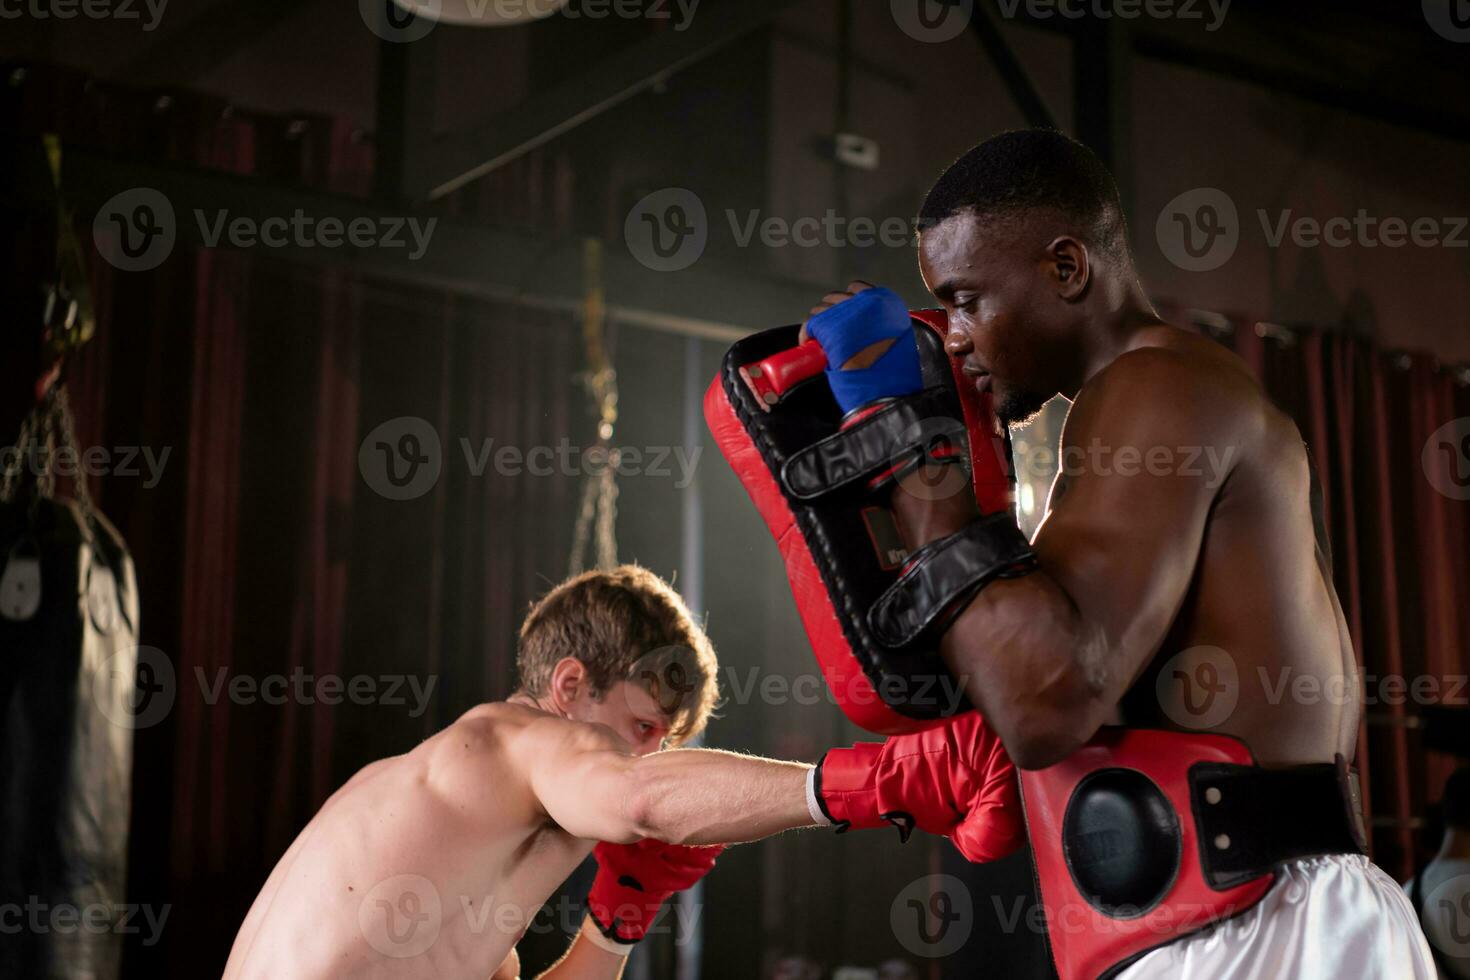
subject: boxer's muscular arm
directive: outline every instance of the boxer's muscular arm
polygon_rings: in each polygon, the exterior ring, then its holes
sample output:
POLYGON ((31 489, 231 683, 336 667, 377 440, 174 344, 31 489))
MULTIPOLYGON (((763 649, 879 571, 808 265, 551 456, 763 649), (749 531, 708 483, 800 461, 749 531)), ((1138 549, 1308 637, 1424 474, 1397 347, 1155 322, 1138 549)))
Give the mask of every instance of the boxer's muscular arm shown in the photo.
POLYGON ((529 785, 547 816, 565 831, 580 838, 623 844, 650 837, 669 843, 704 844, 750 841, 813 823, 805 798, 808 766, 706 749, 674 749, 639 757, 628 753, 627 746, 608 729, 549 717, 526 727, 512 756, 523 761, 529 785))
MULTIPOLYGON (((1197 562, 1210 510, 1225 480, 1263 424, 1240 379, 1208 368, 1172 351, 1145 349, 1123 355, 1081 389, 1063 432, 1063 471, 1054 489, 1049 514, 1033 541, 1040 568, 1026 577, 992 582, 960 615, 941 642, 943 656, 1021 768, 1042 768, 1064 758, 1095 734, 1160 645, 1185 596, 1197 562)), ((899 491, 893 505, 913 545, 959 530, 968 519, 954 502, 927 502, 899 491)))

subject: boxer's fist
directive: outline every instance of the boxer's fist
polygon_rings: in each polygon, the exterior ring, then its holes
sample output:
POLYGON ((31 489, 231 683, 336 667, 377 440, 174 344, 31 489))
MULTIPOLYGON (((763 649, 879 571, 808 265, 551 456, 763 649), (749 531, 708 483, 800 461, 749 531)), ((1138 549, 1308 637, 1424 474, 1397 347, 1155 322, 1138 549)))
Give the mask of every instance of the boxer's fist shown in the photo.
POLYGON ((885 288, 854 281, 846 293, 828 294, 803 327, 803 334, 820 343, 827 358, 827 379, 844 414, 881 399, 916 394, 923 386, 918 351, 907 306, 898 295, 885 288))
POLYGON ((631 844, 598 843, 593 852, 599 867, 587 901, 588 910, 604 935, 618 943, 633 944, 644 937, 663 903, 673 893, 690 887, 711 870, 723 846, 683 846, 647 839, 631 844))
POLYGON ((976 711, 956 716, 944 725, 915 734, 892 737, 883 743, 859 743, 849 748, 830 750, 819 764, 813 778, 813 791, 824 814, 842 830, 870 828, 892 822, 905 840, 914 828, 949 837, 965 857, 974 862, 996 860, 1014 851, 1025 839, 1016 772, 1000 741, 976 711))

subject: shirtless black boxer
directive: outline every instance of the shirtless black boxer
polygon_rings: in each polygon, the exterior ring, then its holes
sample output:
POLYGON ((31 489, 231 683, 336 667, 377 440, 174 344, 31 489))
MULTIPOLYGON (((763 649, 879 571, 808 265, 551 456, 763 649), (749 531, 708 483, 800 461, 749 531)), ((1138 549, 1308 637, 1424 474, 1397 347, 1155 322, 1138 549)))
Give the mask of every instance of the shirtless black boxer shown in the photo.
MULTIPOLYGON (((1353 758, 1361 714, 1358 668, 1313 510, 1314 482, 1302 437, 1292 420, 1270 403, 1244 364, 1222 346, 1161 321, 1140 283, 1127 242, 1123 212, 1110 174, 1087 148, 1054 132, 1005 133, 968 151, 932 187, 920 215, 919 259, 924 281, 949 316, 945 346, 1006 423, 1023 422, 1058 393, 1073 402, 1061 439, 1061 468, 1034 542, 1035 572, 989 582, 950 625, 940 644, 944 660, 1022 769, 1043 769, 1070 757, 1108 724, 1228 734, 1244 742, 1262 767, 1279 768, 1353 758), (1308 677, 1313 697, 1293 696, 1308 677)), ((1284 863, 1270 891, 1250 911, 1133 959, 1121 977, 1433 978, 1429 952, 1405 898, 1389 877, 1358 853, 1341 853, 1284 863)), ((872 322, 841 327, 861 331, 862 343, 848 343, 833 390, 844 409, 917 389, 893 384, 892 340, 874 342, 872 322), (853 373, 873 372, 873 389, 854 395, 865 383, 853 373)), ((910 550, 959 532, 977 519, 970 495, 894 493, 891 504, 910 550)), ((814 319, 871 287, 855 282, 812 310, 814 319)), ((806 326, 829 354, 839 345, 828 318, 806 326)), ((909 319, 899 306, 888 334, 907 344, 909 319)))

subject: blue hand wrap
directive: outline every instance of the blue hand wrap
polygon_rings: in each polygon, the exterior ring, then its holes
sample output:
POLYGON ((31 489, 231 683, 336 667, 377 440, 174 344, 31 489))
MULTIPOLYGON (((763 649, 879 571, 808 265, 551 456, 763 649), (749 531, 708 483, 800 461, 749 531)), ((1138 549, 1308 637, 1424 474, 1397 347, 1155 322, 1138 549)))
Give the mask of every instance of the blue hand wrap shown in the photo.
POLYGON ((834 396, 844 413, 883 398, 898 397, 919 393, 923 387, 919 355, 907 306, 897 294, 885 288, 872 288, 861 292, 812 318, 808 324, 808 334, 821 344, 829 362, 826 375, 834 396), (871 367, 842 371, 841 365, 868 346, 895 337, 895 342, 871 367))

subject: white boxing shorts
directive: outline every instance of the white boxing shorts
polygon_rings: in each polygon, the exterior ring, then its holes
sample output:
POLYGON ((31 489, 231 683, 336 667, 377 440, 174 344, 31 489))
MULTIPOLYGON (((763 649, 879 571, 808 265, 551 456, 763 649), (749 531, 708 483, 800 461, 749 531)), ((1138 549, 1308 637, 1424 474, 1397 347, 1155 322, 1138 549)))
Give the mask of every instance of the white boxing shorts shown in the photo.
POLYGON ((1385 980, 1437 980, 1432 955, 1409 899, 1398 884, 1363 855, 1341 854, 1290 861, 1277 874, 1277 881, 1258 904, 1246 912, 1149 953, 1118 974, 1118 980, 1385 980))

